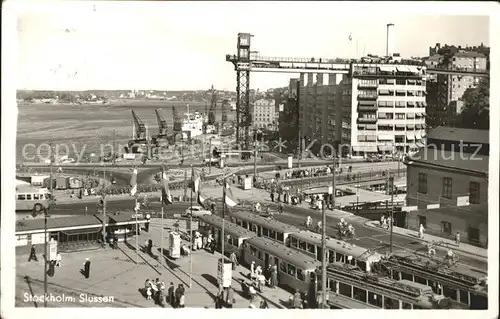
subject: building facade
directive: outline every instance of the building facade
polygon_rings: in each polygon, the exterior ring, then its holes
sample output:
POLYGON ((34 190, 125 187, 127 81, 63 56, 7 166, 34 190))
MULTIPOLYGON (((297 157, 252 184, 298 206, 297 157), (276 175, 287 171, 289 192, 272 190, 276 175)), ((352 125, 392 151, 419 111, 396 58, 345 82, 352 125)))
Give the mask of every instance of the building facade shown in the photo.
POLYGON ((422 62, 414 62, 410 64, 353 63, 349 74, 333 75, 313 74, 301 75, 300 102, 300 129, 307 145, 313 140, 333 144, 342 144, 342 151, 364 156, 379 153, 391 153, 395 151, 407 152, 411 149, 424 145, 420 142, 425 134, 425 96, 426 92, 425 67, 422 62))
POLYGON ((446 233, 449 229, 448 224, 454 224, 462 234, 466 234, 471 243, 484 243, 487 237, 487 217, 478 214, 485 214, 478 212, 477 218, 470 212, 473 207, 484 207, 488 201, 488 185, 489 141, 488 131, 442 127, 438 127, 427 134, 427 146, 406 161, 407 171, 407 206, 416 206, 421 213, 412 212, 407 220, 409 228, 414 228, 424 221, 431 220, 435 232, 446 222, 446 233), (439 209, 445 209, 449 218, 445 219, 424 212, 429 209, 439 209), (449 211, 455 212, 451 216, 449 211))
POLYGON ((261 99, 254 102, 252 110, 252 116, 253 126, 258 129, 264 129, 276 130, 278 126, 278 119, 276 111, 275 101, 269 100, 261 99))

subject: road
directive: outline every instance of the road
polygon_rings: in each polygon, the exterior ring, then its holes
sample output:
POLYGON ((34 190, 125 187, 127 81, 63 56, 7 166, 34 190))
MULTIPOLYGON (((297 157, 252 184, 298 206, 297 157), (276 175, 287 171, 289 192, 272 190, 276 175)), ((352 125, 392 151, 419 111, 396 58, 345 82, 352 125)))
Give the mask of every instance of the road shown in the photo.
MULTIPOLYGON (((382 230, 366 227, 364 225, 365 218, 355 216, 353 221, 356 231, 356 239, 350 239, 354 244, 384 253, 389 250, 390 244, 390 234, 382 230)), ((321 212, 319 211, 293 206, 287 206, 282 215, 276 215, 275 218, 280 221, 304 229, 304 224, 306 216, 311 216, 316 223, 321 217, 321 212)), ((422 252, 426 252, 426 248, 419 240, 397 234, 393 234, 393 252, 404 250, 412 252, 418 250, 422 252)), ((88 206, 88 213, 95 212, 96 208, 94 204, 84 203, 75 203, 67 205, 59 205, 50 212, 51 215, 72 215, 85 214, 85 206, 88 206)), ((464 255, 457 251, 456 253, 460 258, 460 263, 475 268, 486 271, 488 268, 487 261, 482 260, 464 255)), ((109 202, 107 208, 109 213, 119 210, 128 210, 133 208, 133 200, 131 200, 109 202)), ((166 207, 164 211, 166 217, 171 217, 175 214, 183 213, 189 205, 188 203, 175 203, 166 207)), ((341 218, 327 215, 327 236, 336 237, 336 226, 341 218)), ((160 203, 151 203, 151 208, 144 211, 150 211, 161 212, 160 203)), ((239 207, 232 210, 236 211, 246 208, 239 207)), ((438 255, 443 253, 438 251, 438 255)))

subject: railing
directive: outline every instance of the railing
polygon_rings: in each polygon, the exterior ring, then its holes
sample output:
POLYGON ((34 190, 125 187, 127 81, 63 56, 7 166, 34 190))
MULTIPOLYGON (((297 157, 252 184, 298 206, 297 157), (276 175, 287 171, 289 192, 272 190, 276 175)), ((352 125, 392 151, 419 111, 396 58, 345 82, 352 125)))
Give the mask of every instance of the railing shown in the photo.
POLYGON ((472 68, 451 66, 434 66, 432 67, 428 67, 427 70, 430 71, 438 70, 447 71, 465 72, 472 73, 489 73, 489 69, 482 69, 472 68))

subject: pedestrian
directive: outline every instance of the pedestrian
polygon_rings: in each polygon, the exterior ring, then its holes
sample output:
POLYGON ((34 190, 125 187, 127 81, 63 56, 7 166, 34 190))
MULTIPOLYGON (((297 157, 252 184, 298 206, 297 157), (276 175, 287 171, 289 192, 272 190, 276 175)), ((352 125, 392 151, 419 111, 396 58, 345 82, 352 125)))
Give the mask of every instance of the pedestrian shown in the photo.
POLYGON ((277 266, 275 265, 273 265, 271 269, 270 280, 270 286, 273 290, 278 284, 277 275, 277 266))
POLYGON ((300 292, 297 289, 294 295, 293 294, 292 303, 292 309, 301 309, 302 307, 302 301, 300 292))
POLYGON ((274 202, 274 194, 272 191, 270 194, 271 201, 274 202))
POLYGON ((184 308, 185 306, 185 295, 184 293, 180 296, 179 301, 178 307, 180 308, 184 308))
POLYGON ((222 291, 218 293, 215 299, 215 308, 218 309, 222 309, 223 307, 222 302, 223 304, 223 296, 222 291))
POLYGON ((266 300, 262 300, 260 304, 260 309, 269 309, 269 306, 266 300))
POLYGON ((56 256, 56 267, 61 267, 62 265, 62 257, 60 253, 59 252, 56 256))
POLYGON ((174 290, 175 292, 175 287, 173 282, 170 282, 170 285, 168 289, 167 296, 167 302, 175 308, 175 297, 174 290))
POLYGON ((211 250, 211 251, 212 256, 215 252, 216 247, 216 243, 215 239, 211 241, 211 248, 210 246, 211 250))
POLYGON ((422 239, 424 238, 424 233, 425 229, 423 225, 421 224, 420 223, 419 230, 419 238, 422 239))
POLYGON ((179 284, 177 288, 175 290, 175 303, 174 308, 180 307, 179 306, 179 304, 182 293, 181 284, 179 284))
POLYGON ((266 281, 266 279, 265 277, 261 272, 257 277, 258 288, 261 293, 263 292, 266 281))
POLYGON ((255 272, 255 261, 252 261, 250 267, 250 278, 252 279, 256 277, 255 272))
POLYGON ((308 295, 307 291, 303 293, 302 298, 302 309, 308 309, 308 295))
POLYGON ((87 280, 90 276, 90 271, 91 263, 90 258, 86 258, 86 260, 84 264, 84 273, 86 279, 87 277, 87 280))
POLYGON ((233 271, 236 270, 236 267, 238 264, 237 258, 235 252, 233 251, 230 255, 230 260, 232 264, 232 269, 233 271))
POLYGON ((151 300, 152 295, 152 291, 151 287, 148 287, 146 292, 147 296, 147 299, 150 300, 151 300))
POLYGON ((460 244, 460 234, 458 231, 455 236, 455 242, 458 247, 460 244))
POLYGON ((152 254, 153 243, 152 239, 149 239, 148 242, 148 254, 152 255, 150 254, 152 254))
POLYGON ((232 287, 228 287, 227 291, 226 300, 226 304, 228 308, 233 308, 233 304, 235 303, 234 292, 233 288, 232 287))
POLYGON ((33 260, 38 261, 36 254, 35 247, 35 245, 32 245, 30 252, 29 258, 28 261, 29 263, 33 258, 33 260))

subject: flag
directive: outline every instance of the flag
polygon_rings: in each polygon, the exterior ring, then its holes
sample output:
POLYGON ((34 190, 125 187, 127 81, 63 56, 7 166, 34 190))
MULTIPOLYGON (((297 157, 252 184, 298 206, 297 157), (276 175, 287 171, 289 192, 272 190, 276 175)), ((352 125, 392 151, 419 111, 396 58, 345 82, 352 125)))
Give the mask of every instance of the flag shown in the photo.
POLYGON ((198 204, 199 204, 203 207, 205 207, 204 202, 205 204, 206 199, 207 199, 205 195, 203 195, 200 191, 198 194, 198 204))
POLYGON ((194 192, 198 192, 199 191, 200 181, 200 177, 197 173, 196 175, 194 168, 192 168, 192 174, 191 178, 193 190, 194 192))
POLYGON ((131 196, 134 196, 137 192, 137 170, 138 169, 134 168, 133 173, 131 177, 130 184, 131 189, 130 192, 131 196))
POLYGON ((238 205, 238 202, 234 196, 231 189, 230 188, 228 183, 226 183, 224 194, 224 201, 227 206, 232 207, 238 205))
POLYGON ((172 204, 173 201, 172 198, 169 188, 169 186, 166 172, 163 169, 162 174, 162 178, 161 183, 162 181, 162 187, 161 202, 165 204, 172 204))

